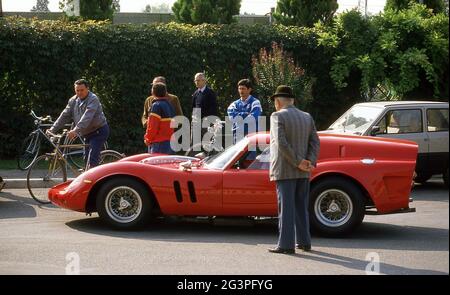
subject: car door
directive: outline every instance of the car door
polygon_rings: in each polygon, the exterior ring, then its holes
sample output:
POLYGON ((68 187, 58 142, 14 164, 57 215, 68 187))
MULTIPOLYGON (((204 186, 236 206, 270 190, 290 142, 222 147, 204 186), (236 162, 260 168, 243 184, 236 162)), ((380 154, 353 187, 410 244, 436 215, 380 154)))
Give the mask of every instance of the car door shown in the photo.
POLYGON ((264 152, 258 151, 248 152, 238 159, 235 164, 223 172, 223 204, 224 210, 230 214, 243 215, 258 215, 273 216, 277 214, 277 199, 275 189, 275 183, 270 181, 269 176, 269 150, 267 147, 264 152))
POLYGON ((415 107, 413 108, 391 108, 387 110, 382 118, 378 123, 380 131, 375 135, 381 137, 392 138, 408 140, 416 142, 419 147, 416 170, 424 170, 428 165, 429 141, 428 135, 425 131, 424 121, 425 123, 425 109, 421 107, 415 107))
POLYGON ((168 195, 173 196, 173 200, 160 200, 164 205, 167 214, 182 215, 220 215, 222 211, 222 170, 211 170, 204 168, 194 168, 177 172, 171 183, 170 187, 167 187, 168 195))
POLYGON ((429 146, 428 165, 431 174, 438 174, 443 173, 448 166, 449 144, 449 112, 448 108, 434 108, 429 107, 426 111, 426 129, 429 139, 429 146))

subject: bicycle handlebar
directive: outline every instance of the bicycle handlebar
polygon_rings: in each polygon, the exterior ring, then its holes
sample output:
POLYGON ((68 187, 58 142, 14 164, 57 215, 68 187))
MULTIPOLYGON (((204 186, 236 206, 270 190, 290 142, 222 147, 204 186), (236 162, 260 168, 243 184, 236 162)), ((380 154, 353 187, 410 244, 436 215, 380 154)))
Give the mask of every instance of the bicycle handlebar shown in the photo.
POLYGON ((40 122, 48 122, 46 121, 52 122, 52 119, 50 115, 48 115, 45 117, 38 117, 32 109, 30 113, 30 114, 34 119, 39 121, 40 122))

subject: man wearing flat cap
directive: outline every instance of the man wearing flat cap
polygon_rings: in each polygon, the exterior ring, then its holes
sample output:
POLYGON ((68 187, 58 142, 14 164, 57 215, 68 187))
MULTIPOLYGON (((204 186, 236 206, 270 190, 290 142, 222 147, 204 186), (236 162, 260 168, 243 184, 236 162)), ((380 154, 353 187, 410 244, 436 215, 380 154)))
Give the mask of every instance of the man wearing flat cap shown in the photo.
POLYGON ((308 211, 309 189, 309 179, 312 168, 316 166, 320 143, 316 130, 314 121, 311 115, 296 108, 294 104, 295 97, 292 90, 289 86, 281 85, 271 97, 274 102, 276 110, 271 116, 270 135, 270 180, 275 181, 278 199, 279 235, 277 247, 268 250, 273 253, 290 254, 295 254, 295 248, 307 251, 311 251, 311 242, 308 211))

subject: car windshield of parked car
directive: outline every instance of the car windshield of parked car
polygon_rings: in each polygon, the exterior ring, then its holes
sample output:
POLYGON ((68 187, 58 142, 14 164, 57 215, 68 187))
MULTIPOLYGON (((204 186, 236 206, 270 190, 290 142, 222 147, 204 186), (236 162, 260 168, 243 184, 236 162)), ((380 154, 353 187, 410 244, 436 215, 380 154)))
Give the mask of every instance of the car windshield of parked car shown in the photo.
POLYGON ((359 135, 362 135, 378 117, 383 110, 382 108, 355 105, 345 113, 328 128, 328 130, 332 130, 336 132, 343 133, 347 133, 359 135))
POLYGON ((226 164, 232 159, 236 156, 236 154, 240 152, 248 146, 249 140, 246 138, 244 138, 238 142, 234 145, 231 146, 227 148, 222 152, 212 156, 206 159, 205 162, 206 167, 213 169, 224 169, 226 164))

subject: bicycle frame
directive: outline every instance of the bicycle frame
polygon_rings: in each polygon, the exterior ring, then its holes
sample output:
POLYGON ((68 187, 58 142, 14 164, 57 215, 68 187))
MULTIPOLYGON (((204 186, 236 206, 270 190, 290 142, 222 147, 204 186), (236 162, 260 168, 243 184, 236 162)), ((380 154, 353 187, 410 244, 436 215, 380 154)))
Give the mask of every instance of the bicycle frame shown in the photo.
MULTIPOLYGON (((53 153, 48 153, 48 155, 53 157, 51 164, 49 167, 49 171, 54 171, 57 165, 57 161, 62 160, 65 167, 69 167, 72 172, 77 176, 81 174, 78 170, 73 167, 67 160, 67 156, 68 154, 64 152, 68 149, 73 148, 83 148, 83 150, 90 145, 86 144, 64 144, 66 143, 61 144, 59 143, 62 137, 65 136, 65 142, 68 141, 68 137, 64 133, 60 136, 54 136, 58 138, 55 144, 49 137, 50 142, 54 148, 53 153)), ((89 169, 89 164, 90 152, 86 161, 84 172, 89 169)))

